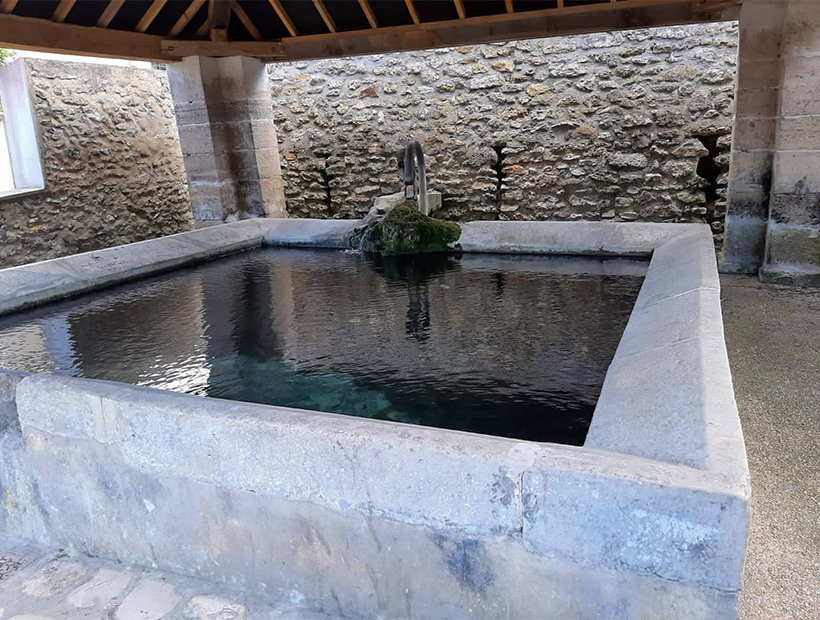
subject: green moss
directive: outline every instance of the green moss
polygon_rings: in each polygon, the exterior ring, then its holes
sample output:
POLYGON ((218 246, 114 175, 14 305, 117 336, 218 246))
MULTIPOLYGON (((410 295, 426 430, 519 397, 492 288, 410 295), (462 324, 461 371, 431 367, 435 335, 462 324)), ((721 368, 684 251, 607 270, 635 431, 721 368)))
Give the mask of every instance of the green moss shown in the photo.
POLYGON ((378 253, 388 256, 422 253, 445 252, 449 249, 448 245, 458 240, 461 230, 458 224, 432 218, 421 213, 413 202, 409 201, 392 209, 384 219, 370 224, 361 233, 352 239, 353 244, 357 243, 363 251, 378 253))

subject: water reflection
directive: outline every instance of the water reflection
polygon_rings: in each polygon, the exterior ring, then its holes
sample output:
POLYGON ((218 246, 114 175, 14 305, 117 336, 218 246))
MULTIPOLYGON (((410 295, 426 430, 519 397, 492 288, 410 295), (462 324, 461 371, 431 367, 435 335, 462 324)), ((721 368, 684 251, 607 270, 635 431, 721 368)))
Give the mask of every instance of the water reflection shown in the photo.
POLYGON ((328 251, 272 249, 256 251, 0 319, 0 367, 121 381, 198 394, 417 423, 507 436, 582 444, 604 376, 640 286, 645 265, 637 262, 466 255, 458 259, 441 256, 381 259, 328 251))

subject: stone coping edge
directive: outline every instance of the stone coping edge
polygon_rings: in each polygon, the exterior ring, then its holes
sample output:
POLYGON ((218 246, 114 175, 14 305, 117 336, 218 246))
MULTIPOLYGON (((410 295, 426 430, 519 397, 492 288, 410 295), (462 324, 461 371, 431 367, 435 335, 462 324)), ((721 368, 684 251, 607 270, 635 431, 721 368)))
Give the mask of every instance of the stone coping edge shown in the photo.
POLYGON ((35 456, 52 450, 57 456, 80 449, 144 480, 185 480, 189 483, 269 498, 433 529, 453 528, 471 537, 506 537, 520 541, 531 553, 585 565, 635 573, 726 591, 739 589, 748 516, 746 496, 707 471, 594 449, 523 441, 325 413, 207 398, 117 383, 40 374, 23 378, 17 385, 17 408, 25 446, 35 456))
MULTIPOLYGON (((361 224, 361 220, 271 219, 259 218, 209 227, 115 247, 62 257, 0 270, 0 315, 9 313, 180 267, 196 264, 224 255, 263 245, 335 248, 344 248, 344 237, 351 230, 361 224)), ((578 255, 650 256, 655 247, 686 230, 697 228, 698 224, 669 224, 570 222, 469 222, 463 224, 459 247, 466 252, 578 255)))

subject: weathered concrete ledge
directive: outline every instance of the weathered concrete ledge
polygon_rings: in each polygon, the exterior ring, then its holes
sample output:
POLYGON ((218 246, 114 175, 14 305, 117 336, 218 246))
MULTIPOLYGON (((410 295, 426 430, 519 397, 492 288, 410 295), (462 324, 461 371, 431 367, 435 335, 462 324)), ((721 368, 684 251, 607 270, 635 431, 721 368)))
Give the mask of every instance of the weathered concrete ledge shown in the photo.
MULTIPOLYGON (((464 250, 511 253, 652 255, 646 279, 605 381, 586 443, 582 448, 521 441, 330 414, 209 399, 111 383, 42 375, 8 377, 2 399, 20 420, 0 433, 1 525, 7 534, 120 560, 233 583, 292 607, 294 599, 308 611, 352 616, 541 617, 546 609, 568 617, 651 617, 710 618, 735 616, 745 549, 749 491, 748 472, 723 339, 716 266, 709 229, 702 225, 490 222, 465 225, 464 250)), ((280 220, 242 223, 255 242, 336 247, 354 222, 280 220)))

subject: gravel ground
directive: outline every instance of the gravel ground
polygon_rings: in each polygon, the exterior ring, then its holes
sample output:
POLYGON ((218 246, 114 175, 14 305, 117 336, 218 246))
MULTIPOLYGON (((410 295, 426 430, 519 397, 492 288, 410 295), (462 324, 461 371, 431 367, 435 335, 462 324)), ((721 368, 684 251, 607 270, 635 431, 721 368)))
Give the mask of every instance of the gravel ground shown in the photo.
POLYGON ((745 438, 752 481, 752 516, 743 590, 740 602, 740 618, 744 620, 800 618, 820 619, 820 289, 801 289, 761 284, 753 277, 723 274, 721 278, 725 332, 737 401, 745 438))

